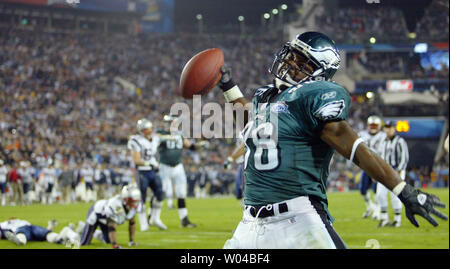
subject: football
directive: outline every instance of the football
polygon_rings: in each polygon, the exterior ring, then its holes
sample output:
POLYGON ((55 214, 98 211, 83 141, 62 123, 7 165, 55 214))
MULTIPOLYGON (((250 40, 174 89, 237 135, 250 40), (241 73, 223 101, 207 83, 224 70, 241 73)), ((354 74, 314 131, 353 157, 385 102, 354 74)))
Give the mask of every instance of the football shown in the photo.
POLYGON ((180 83, 180 91, 182 96, 187 99, 192 99, 193 95, 199 94, 200 95, 206 95, 217 83, 221 76, 220 70, 224 63, 224 55, 221 49, 217 48, 212 48, 200 52, 191 58, 185 65, 181 74, 180 83))

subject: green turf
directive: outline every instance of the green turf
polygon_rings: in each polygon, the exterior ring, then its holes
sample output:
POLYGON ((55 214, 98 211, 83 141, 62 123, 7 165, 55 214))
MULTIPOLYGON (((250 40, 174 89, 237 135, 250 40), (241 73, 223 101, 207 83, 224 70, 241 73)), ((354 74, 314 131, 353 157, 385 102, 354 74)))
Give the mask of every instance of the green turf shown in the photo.
MULTIPOLYGON (((346 243, 349 248, 366 248, 366 245, 378 246, 383 249, 449 249, 449 223, 441 220, 439 227, 433 227, 422 218, 417 217, 422 227, 416 229, 403 215, 402 228, 377 228, 377 222, 370 219, 361 219, 365 207, 359 192, 347 192, 345 193, 329 193, 329 208, 335 219, 334 227, 346 243)), ((140 232, 138 227, 135 240, 140 244, 135 248, 180 249, 221 249, 225 241, 230 238, 242 215, 241 209, 238 201, 232 197, 222 198, 188 199, 187 203, 191 221, 199 224, 197 228, 190 229, 180 228, 177 210, 164 208, 161 217, 168 227, 168 231, 160 231, 153 227, 148 232, 140 232)), ((39 205, 8 207, 0 207, 0 221, 15 217, 27 220, 36 225, 47 226, 47 221, 54 218, 58 220, 56 231, 59 231, 70 222, 76 223, 84 219, 90 204, 80 204, 67 205, 39 205)), ((122 246, 127 247, 128 237, 128 223, 118 227, 118 241, 122 246)), ((45 242, 29 242, 24 248, 66 248, 65 246, 52 244, 45 242)), ((436 194, 448 205, 449 199, 449 189, 427 189, 428 192, 436 194)), ((0 240, 0 249, 17 248, 14 244, 6 240, 0 240)), ((111 248, 93 239, 92 244, 85 248, 111 248)), ((440 211, 450 214, 448 208, 440 211)), ((392 212, 389 213, 392 221, 392 212)))

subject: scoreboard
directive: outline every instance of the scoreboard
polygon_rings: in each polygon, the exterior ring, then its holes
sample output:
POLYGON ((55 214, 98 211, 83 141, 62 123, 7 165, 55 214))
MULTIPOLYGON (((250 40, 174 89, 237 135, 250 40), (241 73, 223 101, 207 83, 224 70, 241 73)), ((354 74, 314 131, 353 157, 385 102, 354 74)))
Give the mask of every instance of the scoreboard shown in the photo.
POLYGON ((393 120, 396 124, 396 130, 399 135, 405 138, 410 138, 433 139, 439 139, 442 134, 443 129, 445 125, 445 118, 386 118, 383 120, 393 120))

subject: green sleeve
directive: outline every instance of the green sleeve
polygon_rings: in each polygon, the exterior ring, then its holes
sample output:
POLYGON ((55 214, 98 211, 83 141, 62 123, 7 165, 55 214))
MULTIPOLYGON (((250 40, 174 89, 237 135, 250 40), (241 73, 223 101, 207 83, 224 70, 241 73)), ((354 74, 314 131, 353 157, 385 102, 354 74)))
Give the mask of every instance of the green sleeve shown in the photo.
POLYGON ((335 121, 346 120, 348 117, 348 112, 351 101, 351 99, 347 91, 341 87, 330 88, 312 91, 302 98, 304 115, 306 120, 314 131, 321 130, 325 123, 331 121, 335 121))

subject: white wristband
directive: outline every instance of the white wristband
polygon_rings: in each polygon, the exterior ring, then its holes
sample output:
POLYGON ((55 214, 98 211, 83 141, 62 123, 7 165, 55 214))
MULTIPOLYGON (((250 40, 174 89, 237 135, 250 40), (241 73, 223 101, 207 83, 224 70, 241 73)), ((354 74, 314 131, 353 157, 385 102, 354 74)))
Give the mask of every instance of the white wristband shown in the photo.
POLYGON ((361 138, 359 138, 355 140, 352 147, 352 151, 350 157, 350 162, 353 162, 354 154, 355 156, 356 150, 357 148, 360 143, 364 142, 365 141, 361 138))
POLYGON ((242 93, 237 85, 235 85, 230 89, 224 92, 223 92, 225 99, 227 102, 231 102, 239 98, 240 98, 244 97, 242 93))
POLYGON ((400 183, 395 187, 394 188, 392 191, 397 197, 402 191, 406 185, 406 182, 403 181, 400 183))

